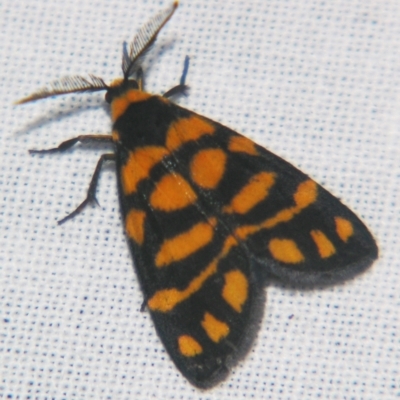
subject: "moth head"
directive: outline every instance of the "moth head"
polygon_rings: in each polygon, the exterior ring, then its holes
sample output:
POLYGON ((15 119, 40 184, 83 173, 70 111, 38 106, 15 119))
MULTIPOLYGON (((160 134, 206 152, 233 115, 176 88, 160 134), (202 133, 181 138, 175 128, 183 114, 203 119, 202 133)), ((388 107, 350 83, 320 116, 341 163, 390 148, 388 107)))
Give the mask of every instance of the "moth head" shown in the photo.
POLYGON ((120 78, 114 80, 107 88, 106 92, 105 97, 106 102, 110 104, 115 98, 119 97, 129 90, 134 89, 141 89, 139 82, 135 79, 131 78, 120 78))
POLYGON ((46 87, 42 88, 28 96, 17 101, 15 104, 22 104, 45 98, 63 94, 85 92, 92 92, 106 90, 105 99, 110 104, 114 98, 130 89, 141 89, 141 80, 142 71, 140 66, 140 62, 146 53, 154 43, 159 32, 172 16, 178 6, 178 1, 175 1, 170 7, 162 11, 147 22, 138 32, 132 41, 128 49, 124 46, 122 61, 122 66, 123 78, 114 80, 110 85, 107 85, 102 78, 92 75, 87 77, 77 76, 68 76, 52 82, 46 87))

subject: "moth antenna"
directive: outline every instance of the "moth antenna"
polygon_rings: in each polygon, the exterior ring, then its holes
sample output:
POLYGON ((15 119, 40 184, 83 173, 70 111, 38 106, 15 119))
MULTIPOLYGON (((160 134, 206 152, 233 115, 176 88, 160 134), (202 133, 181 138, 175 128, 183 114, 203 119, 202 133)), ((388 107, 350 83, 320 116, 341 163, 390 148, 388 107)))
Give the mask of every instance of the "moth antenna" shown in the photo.
POLYGON ((52 82, 47 86, 40 89, 26 97, 15 102, 16 105, 22 104, 57 95, 79 92, 92 92, 96 91, 107 90, 108 87, 102 78, 93 75, 89 75, 89 79, 81 76, 68 76, 52 82))
POLYGON ((137 33, 130 45, 129 55, 124 51, 123 53, 122 68, 124 79, 128 79, 135 71, 135 64, 140 57, 143 56, 155 41, 159 32, 172 16, 178 6, 178 1, 175 1, 172 6, 156 15, 145 24, 137 33))

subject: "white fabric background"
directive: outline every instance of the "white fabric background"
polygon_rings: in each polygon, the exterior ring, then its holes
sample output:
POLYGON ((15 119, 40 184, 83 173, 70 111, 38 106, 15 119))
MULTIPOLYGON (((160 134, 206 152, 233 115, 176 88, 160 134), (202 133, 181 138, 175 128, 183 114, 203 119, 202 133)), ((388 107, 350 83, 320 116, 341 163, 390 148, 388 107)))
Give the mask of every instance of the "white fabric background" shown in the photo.
POLYGON ((379 241, 380 258, 368 272, 345 284, 323 290, 303 292, 275 286, 269 288, 264 321, 252 350, 221 385, 204 393, 189 385, 166 355, 146 312, 139 312, 142 299, 121 225, 113 167, 104 169, 97 194, 101 207, 88 208, 80 216, 60 227, 55 223, 82 202, 96 162, 103 150, 78 148, 61 155, 29 156, 27 149, 51 147, 81 133, 110 133, 110 119, 101 94, 64 96, 14 108, 12 102, 62 75, 94 73, 107 81, 120 75, 122 41, 131 39, 138 28, 169 2, 161 1, 3 0, 0 5, 0 236, 1 299, 0 372, 0 398, 21 399, 388 399, 400 398, 400 75, 400 4, 398 0, 312 0, 184 1, 164 30, 145 64, 148 91, 161 93, 178 82, 186 53, 192 58, 187 81, 191 86, 190 96, 179 103, 242 132, 302 169, 340 198, 361 216, 379 241))

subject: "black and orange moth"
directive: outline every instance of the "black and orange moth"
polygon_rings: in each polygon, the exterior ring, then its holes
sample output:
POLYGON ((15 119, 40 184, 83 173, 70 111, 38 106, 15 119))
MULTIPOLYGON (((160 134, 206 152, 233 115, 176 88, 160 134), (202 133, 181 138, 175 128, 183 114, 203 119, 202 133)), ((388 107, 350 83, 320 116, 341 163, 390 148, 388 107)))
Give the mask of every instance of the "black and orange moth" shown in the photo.
POLYGON ((102 141, 113 144, 114 152, 101 155, 92 178, 86 199, 63 222, 81 212, 86 205, 95 202, 96 188, 102 165, 107 161, 115 161, 123 223, 144 297, 144 306, 150 313, 159 336, 171 358, 182 373, 193 385, 202 388, 211 387, 225 378, 232 367, 250 348, 262 315, 265 299, 265 286, 273 279, 301 287, 328 285, 350 278, 369 267, 377 257, 378 250, 372 235, 358 217, 337 199, 292 165, 229 128, 177 105, 169 97, 186 92, 187 58, 180 83, 161 96, 145 92, 143 74, 140 61, 178 6, 177 2, 157 15, 141 28, 122 58, 123 77, 107 85, 101 78, 72 76, 61 79, 21 100, 19 104, 66 93, 106 91, 105 100, 110 104, 113 126, 111 135, 84 135, 65 141, 55 149, 30 151, 35 153, 62 152, 79 143, 102 141))

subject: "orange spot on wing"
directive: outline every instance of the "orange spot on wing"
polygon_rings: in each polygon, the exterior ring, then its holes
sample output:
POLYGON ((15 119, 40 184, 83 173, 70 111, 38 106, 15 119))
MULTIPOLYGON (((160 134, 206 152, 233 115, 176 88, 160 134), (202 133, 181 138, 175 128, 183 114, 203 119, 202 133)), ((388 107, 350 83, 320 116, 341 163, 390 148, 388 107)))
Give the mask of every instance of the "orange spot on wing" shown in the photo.
POLYGON ((202 353, 203 351, 202 347, 192 336, 186 335, 181 335, 178 339, 178 345, 180 353, 184 356, 189 357, 193 357, 202 353))
POLYGON ((144 146, 146 147, 141 147, 129 153, 129 157, 126 163, 121 169, 121 177, 123 190, 125 194, 133 194, 137 189, 138 183, 144 179, 148 178, 150 172, 153 167, 162 160, 162 158, 168 154, 168 150, 163 147, 155 146, 144 146))
POLYGON ((144 238, 144 224, 146 215, 144 211, 139 210, 135 209, 131 209, 126 218, 125 224, 125 228, 128 236, 140 245, 143 244, 144 238))
POLYGON ((354 233, 354 231, 352 223, 346 219, 345 219, 341 217, 335 217, 336 231, 339 237, 343 242, 347 242, 347 241, 354 233))
POLYGON ((150 197, 150 203, 153 208, 168 212, 180 209, 192 204, 197 200, 197 196, 188 182, 179 174, 171 173, 172 174, 165 175, 160 179, 150 197))
POLYGON ((202 321, 201 320, 201 324, 207 335, 213 342, 217 343, 228 335, 230 330, 228 325, 224 322, 220 321, 211 314, 206 312, 202 321))
POLYGON ((201 187, 207 189, 213 189, 217 187, 225 171, 226 161, 227 157, 224 151, 217 149, 204 149, 195 154, 190 164, 191 177, 194 182, 201 187))
POLYGON ((201 137, 205 135, 210 135, 214 133, 215 129, 213 125, 198 116, 194 115, 188 118, 182 118, 172 123, 168 130, 166 138, 166 147, 171 151, 175 150, 185 143, 197 140, 201 137))
POLYGON ((304 256, 298 248, 296 243, 292 240, 288 239, 272 239, 269 243, 269 249, 273 257, 277 260, 285 263, 292 264, 297 264, 304 261, 304 256))
POLYGON ((229 205, 223 208, 223 212, 232 213, 245 214, 268 196, 269 190, 275 182, 275 173, 262 172, 251 177, 248 183, 242 188, 238 194, 234 196, 229 205))
POLYGON ((259 155, 254 142, 253 142, 247 138, 242 136, 232 136, 230 139, 228 146, 228 149, 233 152, 239 152, 246 153, 252 155, 259 155))
POLYGON ((248 297, 248 281, 246 277, 240 270, 236 269, 228 272, 224 274, 225 283, 222 292, 222 296, 227 303, 236 311, 239 313, 242 311, 242 307, 248 297))
POLYGON ((158 267, 165 267, 173 262, 182 260, 191 255, 203 247, 210 243, 213 238, 213 234, 214 230, 213 221, 210 222, 204 222, 196 224, 189 230, 169 239, 167 239, 162 243, 161 247, 156 256, 155 261, 155 265, 158 267))
POLYGON ((321 230, 311 230, 310 234, 313 240, 316 245, 321 258, 327 258, 335 254, 336 250, 333 244, 332 243, 321 230))
POLYGON ((296 192, 294 195, 294 199, 296 204, 299 209, 303 209, 315 202, 317 197, 317 185, 313 180, 308 180, 299 184, 296 192))

